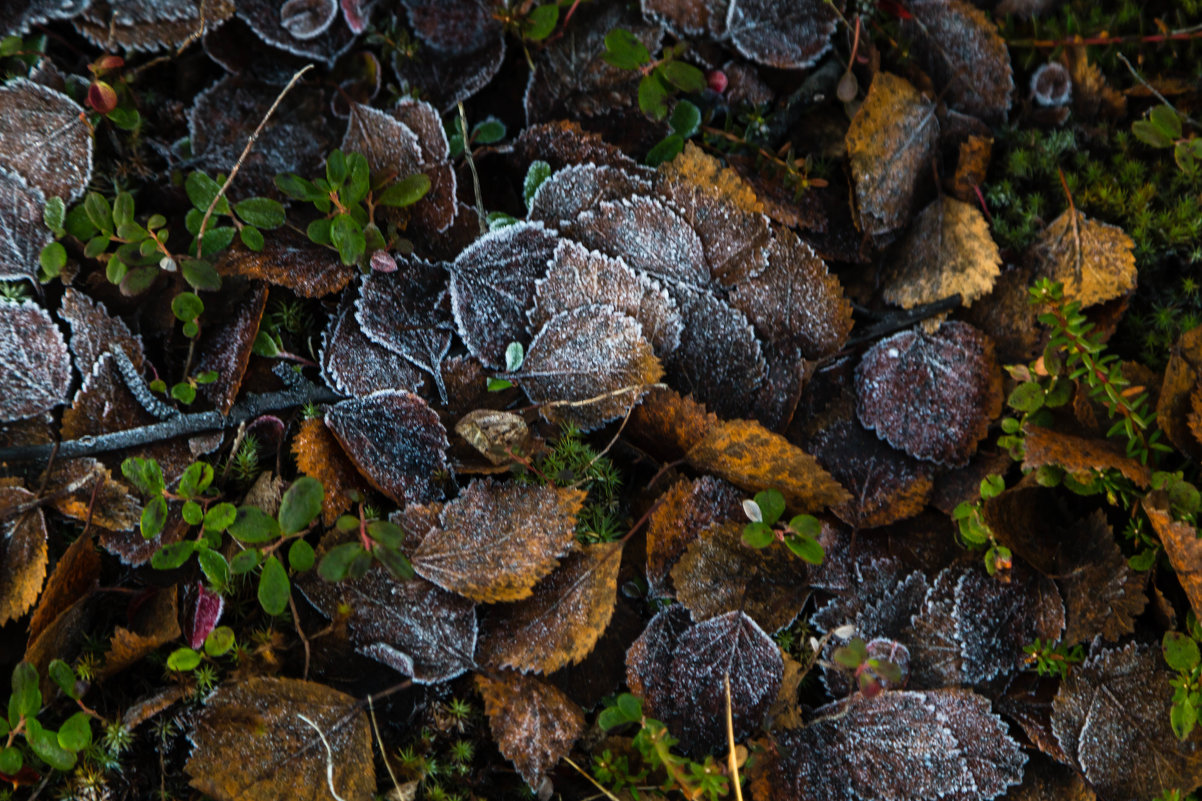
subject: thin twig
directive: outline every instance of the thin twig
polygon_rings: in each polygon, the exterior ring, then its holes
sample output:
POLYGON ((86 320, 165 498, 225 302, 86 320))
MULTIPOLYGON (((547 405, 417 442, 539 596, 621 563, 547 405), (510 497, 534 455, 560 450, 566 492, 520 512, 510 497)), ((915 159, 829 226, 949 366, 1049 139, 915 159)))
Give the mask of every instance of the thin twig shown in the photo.
POLYGON ((295 629, 303 645, 304 653, 304 663, 302 677, 303 680, 307 680, 309 671, 311 656, 311 651, 309 639, 304 634, 295 602, 292 594, 290 592, 288 600, 289 606, 291 611, 295 629))
POLYGON ((380 735, 376 718, 374 711, 374 705, 370 694, 367 699, 370 718, 378 747, 388 773, 395 789, 400 793, 399 783, 384 749, 382 738, 380 735))
POLYGON ((472 177, 475 196, 477 205, 478 221, 481 235, 488 234, 488 226, 479 178, 470 145, 466 114, 463 105, 461 101, 457 104, 458 110, 460 127, 463 139, 464 152, 472 177))
POLYGON ((1202 129, 1202 125, 1191 117, 1182 113, 1150 83, 1139 73, 1122 52, 1118 52, 1117 56, 1127 68, 1135 79, 1146 88, 1158 99, 1165 105, 1171 108, 1187 122, 1196 128, 1202 129))
POLYGON ((206 210, 201 222, 197 235, 197 258, 202 258, 203 238, 207 224, 216 206, 225 193, 235 177, 267 123, 285 96, 295 85, 305 73, 314 68, 314 64, 308 64, 294 74, 285 87, 281 90, 268 110, 248 139, 245 147, 238 159, 206 210))
POLYGON ((725 708, 725 722, 729 748, 728 761, 731 781, 734 789, 736 801, 743 801, 736 757, 736 744, 733 731, 731 692, 729 677, 729 673, 724 673, 725 708))
POLYGON ((612 801, 620 801, 620 799, 609 790, 599 783, 591 776, 567 756, 563 756, 563 761, 567 763, 583 776, 599 790, 603 794, 612 801))

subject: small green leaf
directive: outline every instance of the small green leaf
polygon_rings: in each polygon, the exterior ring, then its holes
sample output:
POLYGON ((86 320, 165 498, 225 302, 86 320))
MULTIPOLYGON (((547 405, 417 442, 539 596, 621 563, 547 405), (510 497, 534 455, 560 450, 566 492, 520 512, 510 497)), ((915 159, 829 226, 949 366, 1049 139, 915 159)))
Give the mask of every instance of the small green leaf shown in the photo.
POLYGON ((1032 413, 1043 407, 1045 399, 1045 391, 1039 383, 1032 381, 1018 383, 1007 399, 1007 405, 1019 412, 1032 413))
POLYGON ((180 477, 179 486, 179 494, 186 498, 195 498, 200 496, 212 483, 214 476, 214 469, 209 463, 197 461, 189 465, 180 477))
POLYGON ((1154 148, 1165 148, 1172 145, 1172 140, 1168 137, 1156 126, 1148 120, 1138 120, 1132 123, 1132 134, 1140 141, 1154 148))
POLYGON ((347 206, 353 206, 363 202, 370 190, 370 179, 369 166, 365 157, 359 153, 352 153, 347 158, 349 174, 349 182, 341 194, 342 203, 347 206))
POLYGON ((988 500, 994 498, 1001 494, 1005 489, 1005 479, 1000 475, 994 474, 990 474, 980 482, 980 494, 983 500, 988 500))
POLYGON ((145 540, 153 539, 161 533, 165 525, 168 510, 165 498, 160 495, 150 500, 143 508, 140 518, 140 531, 145 540))
POLYGON ((182 519, 190 525, 197 525, 201 523, 204 517, 204 512, 200 504, 191 500, 184 502, 181 512, 182 519))
POLYGON ((293 573, 309 571, 315 565, 315 553, 313 547, 303 539, 297 539, 289 546, 288 557, 289 567, 293 573))
POLYGON ((78 752, 89 746, 92 742, 92 734, 90 718, 85 712, 79 711, 72 715, 61 725, 57 734, 58 743, 65 750, 71 752, 78 752))
POLYGON ((193 376, 193 381, 199 385, 207 385, 215 382, 219 376, 218 370, 209 370, 198 373, 193 376))
MULTIPOLYGON (((127 192, 119 192, 114 199, 112 214, 113 223, 117 226, 118 233, 121 233, 121 227, 125 225, 133 224, 134 210, 134 203, 133 196, 127 192)), ((122 234, 121 234, 123 238, 129 238, 122 234)), ((145 235, 144 228, 143 235, 145 235)))
POLYGON ((393 207, 406 207, 415 203, 427 194, 431 185, 429 177, 423 173, 417 173, 394 183, 382 192, 376 200, 377 205, 393 207))
POLYGON ((235 632, 228 626, 220 626, 209 632, 204 642, 204 650, 208 656, 216 658, 228 653, 235 643, 235 632))
POLYGON ((326 164, 326 176, 327 180, 332 187, 337 187, 344 183, 349 174, 348 167, 345 155, 341 150, 335 149, 328 156, 326 164))
POLYGON ((478 144, 493 144, 503 139, 506 134, 506 127, 502 121, 495 117, 489 117, 474 126, 471 132, 471 142, 478 144))
POLYGON ((1151 109, 1148 118, 1152 125, 1169 140, 1176 140, 1182 137, 1182 119, 1176 110, 1167 105, 1161 104, 1151 109))
POLYGON ((681 135, 673 133, 663 139, 648 151, 645 161, 648 166, 655 167, 672 160, 683 150, 685 140, 681 135))
POLYGON ((318 575, 324 580, 331 583, 343 581, 348 575, 353 562, 367 553, 358 542, 348 542, 331 548, 323 557, 318 566, 318 575))
POLYGON ((281 532, 286 535, 294 534, 304 529, 321 513, 324 496, 324 490, 320 481, 309 476, 302 476, 295 481, 282 496, 278 516, 281 532))
POLYGON ((542 184, 552 173, 552 168, 546 161, 536 160, 529 165, 523 184, 523 196, 527 209, 530 209, 532 201, 538 189, 542 184))
POLYGON ((224 532, 232 524, 236 517, 237 511, 233 504, 226 502, 222 502, 211 507, 204 517, 204 528, 208 531, 224 532))
POLYGON ((194 320, 204 312, 204 303, 197 295, 191 292, 185 291, 176 295, 171 302, 171 310, 177 319, 184 322, 194 320))
POLYGON ((486 383, 486 390, 489 392, 498 392, 509 388, 513 386, 512 382, 505 379, 494 378, 490 377, 486 383))
POLYGON ((200 243, 201 247, 201 252, 207 256, 211 256, 224 250, 231 244, 236 234, 236 229, 230 225, 207 229, 200 243))
POLYGON ((524 348, 520 342, 509 342, 505 352, 506 362, 506 369, 510 372, 515 372, 519 370, 524 362, 524 348))
POLYGON ((699 92, 705 89, 707 85, 704 73, 697 67, 684 62, 673 60, 662 65, 657 71, 662 71, 663 78, 671 85, 684 92, 699 92))
POLYGON ((98 192, 90 192, 85 196, 84 207, 88 219, 96 229, 108 237, 113 233, 114 227, 112 217, 112 209, 107 199, 98 192))
POLYGON ((35 754, 54 769, 62 771, 67 771, 74 767, 76 760, 76 754, 66 750, 59 745, 57 735, 54 731, 43 728, 37 720, 31 719, 27 721, 26 740, 35 754))
POLYGON ((62 236, 64 232, 64 223, 66 215, 66 207, 63 198, 56 196, 51 196, 46 202, 43 212, 43 221, 47 228, 54 232, 56 236, 62 236))
MULTIPOLYGON (((221 185, 203 172, 196 171, 189 174, 185 181, 185 190, 194 207, 202 213, 206 212, 220 191, 221 185)), ((231 213, 227 198, 222 197, 214 209, 214 214, 227 215, 231 213)))
POLYGON ((502 229, 517 223, 518 219, 504 212, 498 211, 487 212, 486 220, 490 232, 502 229))
POLYGON ((259 252, 263 249, 265 242, 263 235, 256 226, 246 225, 240 229, 239 234, 240 239, 245 246, 252 251, 259 252))
POLYGON ((1191 671, 1202 663, 1202 653, 1200 653, 1198 643, 1186 634, 1175 631, 1170 631, 1165 633, 1162 641, 1162 645, 1165 661, 1174 670, 1186 672, 1191 671))
POLYGON ((757 549, 766 547, 775 540, 775 535, 772 529, 768 526, 761 522, 755 522, 745 526, 742 537, 742 542, 749 546, 757 549))
POLYGON ((645 114, 655 120, 663 120, 667 115, 667 106, 668 90, 662 79, 658 77, 659 69, 652 73, 644 76, 640 81, 638 89, 638 99, 640 110, 645 114))
POLYGON ((252 347, 252 352, 257 355, 267 358, 274 358, 281 353, 280 346, 272 336, 266 331, 260 330, 257 334, 252 347))
POLYGON ((190 671, 198 667, 201 661, 201 655, 196 651, 187 647, 181 647, 172 652, 168 657, 167 662, 167 666, 170 670, 180 672, 190 671))
POLYGON ((234 209, 238 217, 246 223, 252 226, 263 229, 274 229, 284 224, 286 217, 284 206, 276 200, 262 197, 251 197, 236 203, 234 209))
POLYGON ((325 197, 324 193, 311 182, 293 173, 275 175, 274 182, 283 194, 293 199, 310 202, 325 197))
POLYGON ((186 258, 181 260, 181 271, 185 280, 195 291, 215 291, 221 288, 221 278, 209 261, 186 258))
POLYGON ((406 536, 402 528, 394 523, 384 520, 374 520, 367 524, 366 530, 369 537, 379 543, 388 547, 400 548, 406 536))
POLYGON ((675 106, 669 121, 670 126, 674 133, 686 140, 696 134, 700 126, 702 119, 700 111, 694 103, 681 99, 675 106))
POLYGON ((332 225, 330 219, 319 218, 308 224, 306 231, 307 237, 316 244, 327 246, 331 246, 332 242, 331 237, 331 231, 332 225))
POLYGON ((349 265, 356 263, 365 250, 366 243, 362 228, 349 214, 339 214, 331 221, 330 232, 331 244, 338 250, 342 264, 349 265))
POLYGON ((630 693, 621 693, 616 700, 616 706, 629 722, 638 722, 643 716, 641 699, 630 693))
POLYGON ((154 459, 145 459, 138 457, 130 457, 124 460, 121 467, 123 475, 141 492, 145 495, 159 495, 166 488, 161 468, 154 459))
POLYGON ((276 556, 270 555, 264 564, 259 583, 257 595, 260 605, 268 614, 275 615, 282 614, 287 607, 290 591, 290 583, 284 567, 276 556))
POLYGON ((407 580, 414 577, 415 572, 409 559, 397 548, 379 545, 373 549, 373 555, 396 577, 403 580, 407 580))
POLYGON ((141 123, 141 117, 137 109, 130 107, 118 106, 107 113, 105 117, 117 127, 126 131, 133 131, 139 127, 141 123))
POLYGON ((87 241, 96 235, 100 230, 91 223, 84 204, 75 205, 67 214, 64 223, 64 229, 71 236, 82 241, 87 241))
POLYGON ((552 33, 558 21, 559 15, 559 8, 557 3, 552 2, 533 9, 527 17, 523 26, 523 37, 529 41, 541 41, 552 33))
POLYGON ((620 28, 614 28, 607 33, 604 40, 606 50, 602 58, 609 64, 619 69, 634 70, 651 61, 651 55, 645 46, 630 31, 620 28))
POLYGON ((67 264, 67 253, 65 247, 60 243, 55 241, 46 245, 39 254, 39 263, 46 275, 51 278, 56 277, 61 274, 61 270, 67 264))
POLYGON ((154 568, 160 570, 169 570, 178 568, 196 551, 197 543, 191 539, 166 545, 152 555, 151 563, 154 568))
POLYGON ((15 707, 16 715, 28 717, 36 714, 42 706, 42 695, 39 688, 39 680, 36 668, 30 662, 20 662, 13 669, 11 682, 10 713, 15 707))
POLYGON ((816 517, 806 514, 794 516, 790 521, 788 526, 790 530, 803 537, 817 539, 821 532, 821 523, 816 517))
MULTIPOLYGON (((186 382, 180 382, 173 385, 170 391, 171 397, 186 405, 194 402, 196 395, 196 388, 186 382)), ((194 337, 196 333, 196 327, 194 323, 190 322, 185 324, 183 333, 188 336, 194 337)))
POLYGON ((11 776, 17 774, 21 769, 24 763, 21 750, 15 746, 0 747, 0 773, 6 774, 11 776))
POLYGON ((815 540, 809 537, 789 535, 785 539, 786 546, 796 555, 805 561, 812 564, 821 564, 824 557, 824 551, 821 545, 815 540))
POLYGON ((251 571, 258 566, 261 560, 261 553, 256 549, 251 548, 238 552, 230 561, 230 570, 233 575, 241 575, 251 571))
POLYGON ((774 525, 781 517, 785 510, 785 501, 782 493, 774 489, 769 489, 757 493, 754 498, 761 511, 762 517, 762 522, 769 526, 774 525))
POLYGON ((198 562, 202 571, 215 590, 220 593, 228 586, 230 578, 230 567, 226 559, 219 551, 208 548, 202 548, 198 553, 198 562))
POLYGON ((58 685, 65 695, 73 699, 78 699, 80 695, 77 685, 78 680, 73 668, 61 659, 53 659, 48 666, 48 673, 52 680, 58 685))
POLYGON ((235 538, 247 544, 255 544, 267 542, 280 536, 280 526, 276 519, 268 515, 256 506, 243 506, 238 509, 234 520, 228 527, 228 532, 235 538))

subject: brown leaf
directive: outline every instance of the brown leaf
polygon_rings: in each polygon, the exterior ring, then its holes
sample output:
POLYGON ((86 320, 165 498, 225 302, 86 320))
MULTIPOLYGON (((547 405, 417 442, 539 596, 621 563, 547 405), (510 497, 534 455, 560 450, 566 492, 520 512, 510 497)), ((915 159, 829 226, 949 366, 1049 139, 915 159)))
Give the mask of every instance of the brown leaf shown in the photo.
POLYGON ((48 555, 45 519, 33 493, 18 486, 0 486, 0 625, 23 616, 36 603, 46 576, 48 555), (26 504, 29 508, 20 510, 26 504))
POLYGON ((21 303, 0 302, 0 422, 9 422, 32 417, 63 403, 70 380, 70 358, 61 332, 45 310, 29 301, 21 303))
POLYGON ((336 252, 311 242, 302 234, 284 226, 267 237, 262 251, 252 251, 237 242, 224 252, 217 262, 216 269, 223 275, 234 275, 285 287, 303 297, 322 297, 339 291, 346 287, 356 273, 354 265, 343 265, 336 252))
POLYGON ((448 590, 480 602, 513 601, 529 597, 535 584, 550 573, 575 541, 576 514, 580 511, 586 493, 582 490, 562 489, 551 486, 530 486, 511 483, 501 485, 486 479, 474 481, 441 510, 440 526, 426 535, 413 557, 413 566, 417 573, 448 590))
POLYGON ((1202 756, 1195 741, 1179 742, 1170 727, 1169 712, 1173 691, 1169 684, 1173 674, 1165 664, 1159 650, 1132 643, 1120 649, 1100 649, 1081 665, 1073 669, 1062 683, 1053 704, 1052 729, 1060 745, 1102 798, 1153 798, 1171 787, 1187 794, 1202 783, 1202 756))
POLYGON ((609 306, 595 304, 566 311, 553 317, 532 341, 517 378, 531 401, 539 405, 540 413, 550 422, 571 422, 585 432, 625 416, 642 397, 648 386, 658 382, 664 372, 650 345, 642 336, 642 327, 635 319, 609 306))
POLYGON ((95 624, 96 602, 90 591, 76 600, 59 613, 36 636, 29 639, 22 659, 33 664, 38 671, 43 698, 50 699, 56 697, 59 691, 49 674, 48 667, 51 661, 59 658, 71 664, 82 651, 86 642, 93 632, 95 624))
POLYGON ((557 227, 565 224, 604 201, 614 201, 634 195, 646 195, 652 190, 652 182, 634 170, 614 166, 584 163, 570 165, 558 170, 540 184, 529 204, 529 219, 557 227))
POLYGON ((45 197, 60 196, 69 204, 82 195, 91 178, 93 146, 92 137, 83 109, 65 94, 23 77, 16 77, 0 86, 0 167, 17 173, 31 186, 41 190, 45 197))
MULTIPOLYGON (((211 324, 205 327, 198 343, 199 358, 195 368, 197 372, 215 371, 218 377, 214 382, 200 386, 200 392, 223 414, 228 414, 236 399, 251 356, 252 350, 266 304, 268 292, 264 284, 254 284, 245 294, 237 295, 227 288, 221 300, 232 301, 229 317, 216 325, 211 324)), ((206 316, 211 311, 206 308, 206 316)))
POLYGON ((455 431, 474 448, 494 465, 506 465, 512 462, 516 453, 529 452, 528 444, 531 438, 529 429, 525 421, 519 414, 489 409, 476 409, 462 417, 455 425, 455 431))
POLYGON ((355 307, 348 291, 338 310, 330 319, 329 328, 324 332, 320 359, 323 373, 328 384, 343 393, 364 396, 384 389, 400 389, 417 393, 425 381, 415 365, 401 355, 370 340, 364 333, 355 315, 355 307))
POLYGON ((1088 475, 1093 471, 1116 470, 1141 488, 1147 488, 1151 480, 1151 470, 1145 465, 1127 456, 1122 448, 1115 443, 1090 437, 1083 437, 1043 427, 1028 424, 1023 427, 1024 439, 1024 451, 1023 466, 1024 471, 1048 465, 1057 465, 1074 475, 1084 474, 1088 475))
POLYGON ((910 35, 917 35, 916 50, 925 55, 928 69, 950 106, 994 125, 1004 121, 1010 108, 1014 82, 1008 49, 995 24, 979 9, 964 0, 924 0, 910 4, 913 18, 904 25, 910 35))
POLYGON ((235 3, 230 0, 157 0, 96 0, 75 22, 76 29, 95 45, 104 48, 149 51, 178 47, 208 26, 214 26, 234 15, 235 3))
POLYGON ((456 171, 449 161, 449 145, 446 134, 437 110, 427 102, 409 97, 402 97, 392 109, 392 115, 416 134, 421 153, 420 171, 428 175, 431 181, 430 191, 411 209, 412 220, 421 228, 444 233, 454 222, 458 212, 456 171))
POLYGON ((1083 308, 1108 301, 1134 290, 1137 282, 1137 270, 1134 253, 1134 241, 1120 228, 1094 220, 1070 209, 1052 221, 1031 246, 1029 254, 1036 266, 1036 274, 1062 283, 1066 301, 1078 300, 1083 308))
POLYGON ((694 480, 681 479, 665 492, 648 520, 646 539, 646 574, 652 596, 669 598, 673 593, 668 573, 692 542, 706 529, 729 520, 743 518, 741 493, 733 485, 709 476, 703 476, 694 480))
POLYGON ((132 610, 129 629, 118 625, 113 633, 102 665, 97 672, 97 677, 102 680, 120 673, 160 647, 180 637, 181 631, 178 620, 177 588, 173 586, 154 592, 152 597, 132 610))
POLYGON ((866 352, 856 370, 857 414, 861 423, 886 441, 914 457, 950 466, 966 465, 1002 408, 1002 380, 991 340, 969 324, 953 321, 944 324, 932 336, 910 329, 880 341, 866 352))
POLYGON ((439 473, 450 475, 445 452, 449 444, 443 427, 436 413, 418 396, 399 390, 384 390, 363 398, 343 401, 330 408, 325 417, 325 424, 338 440, 360 473, 375 487, 398 503, 429 501, 442 498, 439 473))
POLYGON ((808 454, 753 420, 720 421, 705 432, 701 439, 687 451, 686 459, 695 467, 723 478, 750 493, 772 488, 779 490, 790 506, 802 511, 816 511, 830 505, 841 503, 849 499, 848 493, 808 454))
POLYGON ((989 232, 989 225, 976 205, 941 195, 917 215, 901 247, 882 292, 882 299, 907 309, 942 299, 959 292, 963 306, 968 306, 991 290, 1000 273, 1001 255, 989 232))
POLYGON ((1197 326, 1183 333, 1173 345, 1166 367, 1156 406, 1157 424, 1170 442, 1180 450, 1195 457, 1202 456, 1202 440, 1191 436, 1190 399, 1202 379, 1202 326, 1197 326))
POLYGON ((42 221, 42 210, 45 206, 45 198, 40 190, 31 186, 16 172, 0 167, 0 280, 11 281, 24 280, 37 281, 39 270, 39 256, 41 249, 53 239, 52 234, 42 221))
POLYGON ((707 432, 719 423, 718 417, 707 410, 705 406, 666 387, 653 387, 646 395, 643 403, 635 408, 628 426, 632 435, 642 446, 663 457, 663 461, 672 461, 680 458, 691 448, 705 437, 707 432))
POLYGON ((715 38, 721 38, 726 32, 725 5, 708 0, 641 0, 641 7, 644 13, 654 18, 664 20, 677 31, 691 37, 709 34, 715 38))
POLYGON ((1202 615, 1202 542, 1195 527, 1173 519, 1167 494, 1161 489, 1148 494, 1141 505, 1160 541, 1196 615, 1202 615))
POLYGON ((1143 611, 1148 601, 1143 589, 1147 576, 1130 569, 1102 510, 1096 510, 1073 528, 1067 563, 1057 576, 1063 590, 1066 610, 1066 626, 1063 641, 1067 643, 1088 643, 1100 636, 1104 641, 1113 642, 1135 631, 1135 620, 1143 611))
POLYGON ((787 627, 799 614, 810 594, 806 580, 806 571, 799 562, 777 549, 755 549, 742 543, 743 522, 728 521, 708 527, 690 544, 671 572, 677 597, 692 613, 694 620, 701 621, 733 611, 744 612, 767 632, 772 633, 787 627))
POLYGON ((67 608, 91 591, 100 577, 101 561, 90 536, 81 536, 71 543, 56 564, 28 624, 28 636, 31 643, 67 608))
POLYGON ((970 134, 960 145, 955 171, 949 183, 945 184, 952 195, 959 200, 971 204, 979 202, 975 192, 985 183, 994 141, 991 137, 970 134))
POLYGON ((569 753, 584 729, 584 715, 580 708, 555 687, 535 677, 504 671, 495 679, 478 673, 475 678, 497 747, 506 758, 513 762, 519 773, 531 788, 537 788, 547 772, 569 753))
POLYGON ((567 120, 528 125, 514 141, 514 150, 521 162, 527 164, 536 159, 546 160, 554 170, 559 170, 568 165, 587 164, 616 167, 624 171, 637 171, 645 169, 619 148, 606 142, 599 134, 584 131, 579 122, 567 120))
POLYGON ((527 672, 549 673, 582 660, 590 653, 610 621, 616 599, 618 570, 620 566, 621 542, 612 542, 585 546, 567 556, 556 571, 535 587, 531 597, 496 609, 489 621, 481 647, 481 662, 499 667, 507 667, 527 672))
POLYGON ((132 334, 125 322, 119 318, 111 316, 105 306, 69 286, 64 292, 59 316, 71 326, 70 348, 78 371, 86 377, 97 360, 111 349, 112 344, 119 345, 137 369, 142 369, 144 358, 143 345, 140 336, 132 334))
POLYGON ((836 28, 838 16, 835 8, 819 0, 798 0, 788 3, 781 3, 770 0, 731 0, 726 22, 731 41, 743 55, 762 65, 782 69, 803 69, 811 66, 830 48, 830 38, 836 28))
POLYGON ((349 509, 353 502, 349 492, 365 493, 367 487, 334 436, 320 419, 311 418, 302 421, 292 443, 291 449, 301 472, 319 480, 324 488, 322 515, 324 526, 331 527, 342 513, 349 509))
POLYGON ((54 506, 61 513, 79 521, 91 520, 91 524, 113 532, 133 530, 139 523, 142 507, 140 500, 133 495, 129 487, 122 482, 113 479, 108 469, 96 459, 83 457, 55 462, 47 486, 49 492, 54 498, 54 506))
POLYGON ((190 737, 195 747, 184 769, 192 787, 220 801, 265 801, 284 797, 315 801, 336 796, 347 801, 367 801, 376 790, 371 732, 367 715, 354 698, 317 683, 292 679, 262 677, 222 684, 207 698, 190 737))
POLYGON ((860 228, 867 235, 886 234, 903 226, 909 214, 920 176, 928 170, 938 133, 933 104, 927 100, 906 80, 886 72, 878 72, 874 78, 867 95, 852 121, 845 140, 851 167, 860 228))

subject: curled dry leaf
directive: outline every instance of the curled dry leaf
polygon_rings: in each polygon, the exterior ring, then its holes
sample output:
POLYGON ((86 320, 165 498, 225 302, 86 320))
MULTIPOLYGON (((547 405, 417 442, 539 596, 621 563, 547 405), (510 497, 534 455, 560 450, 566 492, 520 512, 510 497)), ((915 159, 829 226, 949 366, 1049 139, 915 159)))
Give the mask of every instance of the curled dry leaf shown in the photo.
POLYGON ((494 679, 479 673, 475 678, 494 739, 501 753, 514 764, 521 776, 531 788, 537 788, 548 771, 567 755, 583 731, 585 722, 583 711, 557 688, 536 677, 503 671, 494 679))
POLYGON ((142 502, 132 494, 132 490, 124 483, 113 479, 109 470, 95 458, 83 457, 54 462, 47 485, 47 493, 53 500, 54 507, 61 513, 76 520, 83 521, 111 532, 132 531, 138 524, 142 509, 142 502))
POLYGON ((223 414, 228 414, 236 400, 252 354, 252 350, 266 305, 268 293, 266 285, 260 283, 252 285, 242 294, 228 290, 223 300, 231 300, 232 305, 226 318, 219 322, 206 316, 207 323, 197 343, 198 361, 195 369, 198 373, 212 371, 217 373, 216 381, 200 386, 201 394, 223 414))
POLYGON ((907 309, 942 299, 958 293, 965 307, 989 292, 1000 274, 1001 255, 989 232, 989 224, 976 206, 945 195, 941 195, 918 214, 898 252, 896 260, 883 288, 882 297, 887 301, 907 309))
POLYGON ((399 390, 384 390, 365 397, 343 401, 330 408, 325 417, 325 422, 361 474, 375 487, 398 503, 423 502, 442 498, 439 475, 449 476, 450 467, 446 457, 448 442, 445 431, 437 415, 421 397, 399 390))
POLYGON ((943 324, 932 336, 910 329, 880 341, 866 352, 856 370, 857 412, 860 422, 890 444, 917 458, 951 466, 966 465, 991 423, 1001 412, 1002 400, 1001 374, 990 339, 969 324, 954 321, 943 324))
POLYGON ((1010 738, 1001 719, 990 711, 989 700, 970 691, 950 689, 926 692, 887 691, 870 698, 860 694, 816 710, 816 720, 804 729, 783 732, 779 738, 781 755, 772 779, 778 798, 823 801, 903 801, 931 800, 952 796, 982 801, 994 798, 1021 781, 1026 758, 1018 744, 1010 738))
POLYGON ((919 179, 928 169, 938 134, 934 104, 927 100, 907 80, 886 72, 877 72, 866 98, 853 118, 845 139, 853 180, 860 228, 867 235, 886 234, 903 226, 908 216, 919 179))
POLYGON ((286 0, 279 10, 281 27, 295 38, 303 40, 317 37, 326 31, 336 18, 338 10, 337 0, 286 0))
POLYGON ((1173 673, 1165 664, 1159 650, 1132 643, 1120 649, 1100 649, 1079 666, 1075 667, 1061 684, 1052 706, 1052 730, 1060 745, 1101 798, 1154 798, 1170 788, 1187 793, 1202 784, 1202 755, 1195 740, 1179 741, 1171 730, 1169 708, 1173 693, 1170 683, 1173 673))
POLYGON ((442 509, 439 527, 428 532, 413 557, 414 570, 420 575, 448 590, 480 602, 513 601, 529 597, 535 584, 554 569, 559 560, 574 544, 576 520, 586 494, 583 490, 509 483, 501 484, 486 479, 474 481, 442 509))
POLYGON ((1163 546, 1170 563, 1179 580, 1196 615, 1202 614, 1202 542, 1195 527, 1185 522, 1174 520, 1167 495, 1163 490, 1157 490, 1147 496, 1141 506, 1163 546))
POLYGON ((1197 457, 1202 456, 1202 441, 1192 436, 1191 398, 1202 379, 1202 326, 1198 326, 1182 333, 1172 347, 1158 396, 1156 409, 1158 426, 1173 445, 1186 453, 1197 457))
POLYGON ((327 798, 331 790, 345 801, 366 801, 376 790, 370 723, 356 699, 319 683, 294 679, 258 677, 236 682, 224 682, 207 698, 190 735, 194 748, 185 768, 192 787, 220 801, 265 801, 282 797, 327 798))
POLYGON ((743 55, 765 66, 783 69, 803 69, 811 66, 830 48, 830 37, 834 33, 839 17, 835 7, 819 0, 799 0, 783 3, 772 0, 730 0, 726 23, 727 32, 732 42, 743 55))
POLYGON ((609 306, 593 304, 558 314, 548 322, 530 344, 528 353, 517 376, 519 383, 547 420, 554 422, 571 422, 585 432, 624 416, 663 375, 663 369, 643 335, 641 325, 633 318, 609 306))
POLYGON ((646 539, 646 574, 652 596, 669 597, 673 595, 669 572, 689 546, 706 530, 731 520, 745 519, 741 504, 743 497, 735 486, 710 476, 702 476, 695 480, 681 479, 665 492, 648 520, 646 539))
POLYGON ((487 409, 476 409, 463 417, 455 424, 455 431, 494 465, 508 464, 512 462, 515 453, 528 452, 527 444, 530 439, 529 429, 525 421, 520 415, 510 412, 487 409))
POLYGON ((614 610, 622 545, 619 541, 584 546, 568 555, 551 575, 535 586, 530 598, 495 608, 489 620, 481 648, 480 662, 498 667, 513 668, 525 672, 550 673, 567 665, 578 663, 590 654, 608 625, 614 610))
POLYGON ((310 60, 317 59, 331 67, 339 56, 348 49, 355 39, 349 28, 337 21, 337 0, 237 0, 237 14, 261 40, 284 53, 310 60), (333 16, 328 18, 329 6, 334 6, 333 16))
POLYGON ((68 203, 82 195, 91 178, 93 142, 83 109, 66 95, 28 79, 17 77, 0 86, 0 167, 19 174, 29 186, 38 188, 46 198, 60 196, 68 203))
POLYGON ((1120 228, 1088 218, 1071 208, 1052 221, 1031 246, 1029 253, 1035 265, 1036 277, 1046 277, 1063 284, 1065 300, 1078 300, 1082 307, 1089 307, 1118 297, 1133 290, 1138 282, 1133 240, 1120 228))
POLYGON ((346 624, 348 636, 359 652, 413 678, 417 683, 437 683, 455 678, 473 667, 477 633, 476 605, 470 600, 446 591, 419 577, 401 580, 377 563, 362 577, 329 584, 312 573, 305 574, 298 579, 298 586, 312 604, 328 618, 336 618, 344 606, 350 609, 346 624))
POLYGON ((13 303, 0 301, 0 423, 34 417, 63 403, 71 375, 70 359, 62 333, 46 311, 33 302, 13 303))
POLYGON ((0 625, 23 616, 36 603, 46 576, 48 559, 46 526, 42 509, 37 506, 34 494, 18 486, 0 486, 0 565, 4 566, 0 574, 0 625))

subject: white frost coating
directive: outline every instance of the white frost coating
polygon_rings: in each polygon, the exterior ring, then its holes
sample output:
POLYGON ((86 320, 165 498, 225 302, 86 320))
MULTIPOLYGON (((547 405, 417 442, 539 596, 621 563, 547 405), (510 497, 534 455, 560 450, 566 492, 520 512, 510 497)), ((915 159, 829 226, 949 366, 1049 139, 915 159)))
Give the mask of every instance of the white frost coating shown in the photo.
POLYGON ((41 190, 46 197, 61 196, 68 205, 83 193, 92 176, 93 154, 92 136, 85 122, 84 109, 68 96, 28 79, 16 78, 0 87, 0 166, 17 172, 31 185, 41 190))
POLYGON ((591 163, 567 166, 551 175, 539 186, 531 200, 529 218, 561 226, 568 224, 582 213, 604 201, 612 201, 637 194, 644 194, 651 191, 651 182, 642 177, 612 166, 601 166, 591 163))
POLYGON ((64 402, 70 377, 70 359, 63 335, 45 310, 33 302, 16 303, 0 302, 0 422, 9 422, 35 416, 64 402))
POLYGON ((802 69, 812 66, 831 46, 830 38, 836 27, 836 14, 821 0, 791 0, 787 3, 776 0, 731 0, 726 19, 728 34, 735 45, 743 55, 765 66, 787 69, 802 69))
POLYGON ((52 234, 43 223, 42 219, 45 200, 43 193, 35 187, 29 185, 19 173, 0 167, 0 280, 26 280, 36 282, 39 270, 39 258, 41 249, 52 240, 52 234))

